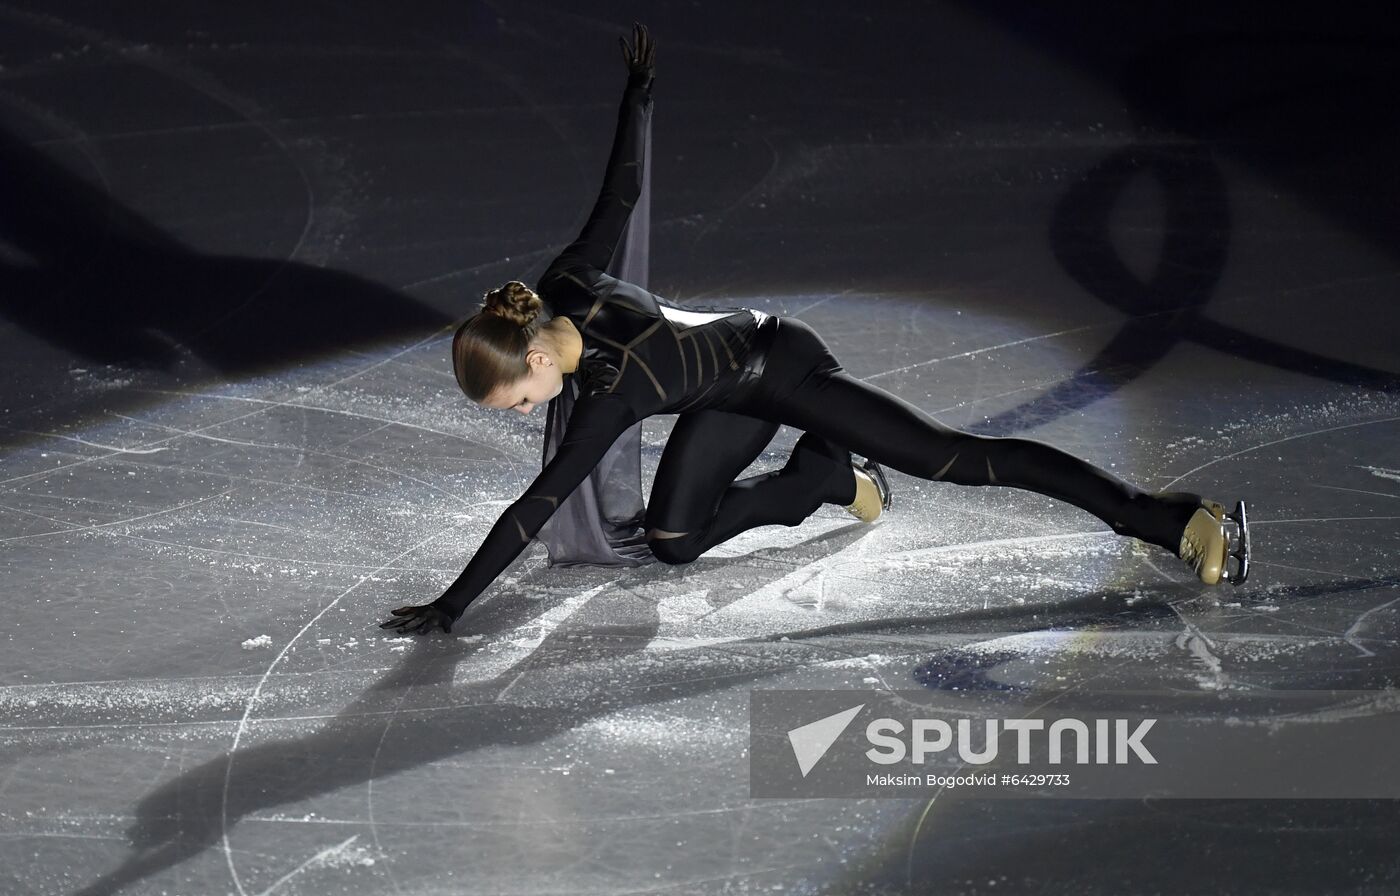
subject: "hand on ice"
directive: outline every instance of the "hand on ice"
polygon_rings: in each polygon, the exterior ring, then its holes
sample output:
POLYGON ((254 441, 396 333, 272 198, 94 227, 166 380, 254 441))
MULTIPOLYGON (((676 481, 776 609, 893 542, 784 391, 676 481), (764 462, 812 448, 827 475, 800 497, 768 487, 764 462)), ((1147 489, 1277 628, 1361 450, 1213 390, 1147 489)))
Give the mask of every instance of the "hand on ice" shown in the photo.
POLYGON ((450 633, 454 619, 447 613, 432 604, 417 606, 407 606, 398 608, 391 611, 392 618, 379 624, 381 628, 390 629, 402 633, 428 634, 436 627, 440 627, 443 632, 450 633))

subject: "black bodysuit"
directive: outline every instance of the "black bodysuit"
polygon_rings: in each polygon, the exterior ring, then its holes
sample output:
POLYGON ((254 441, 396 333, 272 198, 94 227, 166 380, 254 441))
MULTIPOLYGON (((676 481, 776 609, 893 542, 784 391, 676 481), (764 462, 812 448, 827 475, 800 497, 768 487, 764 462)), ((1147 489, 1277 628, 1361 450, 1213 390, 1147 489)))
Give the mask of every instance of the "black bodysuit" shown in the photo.
POLYGON ((1031 490, 1064 500, 1093 513, 1119 533, 1138 537, 1175 552, 1185 523, 1201 502, 1195 494, 1151 495, 1061 450, 1033 440, 976 436, 948 428, 911 403, 848 375, 819 335, 802 321, 745 309, 721 312, 691 312, 605 272, 641 191, 644 139, 651 105, 650 86, 631 81, 625 92, 601 193, 579 237, 548 268, 536 286, 552 314, 570 317, 582 336, 580 392, 557 452, 521 497, 503 512, 464 571, 434 604, 454 619, 515 559, 627 428, 650 414, 679 413, 658 467, 644 519, 652 552, 666 563, 690 562, 711 547, 755 526, 800 523, 823 503, 847 504, 855 498, 851 450, 912 476, 970 485, 1001 485, 1031 490), (804 430, 785 468, 735 480, 769 443, 781 423, 804 430))
POLYGON ((456 615, 521 553, 563 500, 580 484, 622 432, 639 420, 657 413, 679 413, 717 406, 757 375, 753 350, 759 323, 770 316, 758 311, 699 312, 681 308, 637 286, 605 273, 641 191, 645 127, 652 100, 649 86, 628 83, 620 111, 617 130, 601 193, 579 237, 552 262, 535 287, 553 316, 568 316, 583 337, 583 350, 576 373, 581 389, 559 450, 523 495, 503 513, 464 572, 438 603, 456 615))

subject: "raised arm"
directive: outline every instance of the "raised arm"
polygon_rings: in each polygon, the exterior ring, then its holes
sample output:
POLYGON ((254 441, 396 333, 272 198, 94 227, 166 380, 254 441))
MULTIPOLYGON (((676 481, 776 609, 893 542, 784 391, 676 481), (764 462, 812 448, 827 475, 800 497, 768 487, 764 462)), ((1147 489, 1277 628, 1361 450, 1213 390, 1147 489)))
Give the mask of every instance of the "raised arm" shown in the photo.
POLYGON ((578 238, 565 249, 550 268, 563 269, 580 266, 606 270, 621 239, 642 187, 646 125, 652 108, 651 87, 654 76, 654 46, 644 26, 635 23, 636 47, 630 49, 624 37, 620 39, 629 74, 618 117, 617 127, 600 194, 578 238))
POLYGON ((401 607, 392 611, 392 618, 380 625, 397 631, 426 633, 437 627, 447 632, 471 602, 516 559, 558 507, 573 492, 622 433, 637 420, 624 398, 617 395, 593 395, 582 399, 575 405, 558 451, 525 492, 502 513, 465 569, 437 600, 428 605, 401 607))

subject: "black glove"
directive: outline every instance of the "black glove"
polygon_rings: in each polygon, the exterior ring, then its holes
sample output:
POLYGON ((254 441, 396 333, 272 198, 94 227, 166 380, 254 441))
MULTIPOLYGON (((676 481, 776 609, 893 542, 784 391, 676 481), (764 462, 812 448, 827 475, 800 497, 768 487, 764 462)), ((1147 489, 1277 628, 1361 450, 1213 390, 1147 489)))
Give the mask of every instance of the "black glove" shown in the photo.
POLYGON ((619 37, 624 59, 629 71, 628 86, 650 88, 655 75, 655 47, 644 25, 634 22, 634 46, 630 46, 624 36, 619 37))
POLYGON ((436 627, 440 627, 443 632, 449 633, 456 618, 432 604, 417 606, 407 606, 398 608, 391 611, 392 618, 381 623, 379 627, 396 631, 400 633, 428 634, 436 627))

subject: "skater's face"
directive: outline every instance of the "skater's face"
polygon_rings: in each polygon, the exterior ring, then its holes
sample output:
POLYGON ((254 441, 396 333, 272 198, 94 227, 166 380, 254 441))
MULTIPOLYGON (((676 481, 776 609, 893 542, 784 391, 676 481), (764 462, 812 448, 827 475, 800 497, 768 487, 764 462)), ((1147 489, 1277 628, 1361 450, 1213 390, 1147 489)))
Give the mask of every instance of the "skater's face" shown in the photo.
POLYGON ((563 380, 559 367, 549 352, 532 346, 527 356, 530 373, 508 385, 499 387, 480 403, 484 406, 499 409, 511 409, 527 415, 535 406, 549 401, 562 391, 563 380))

